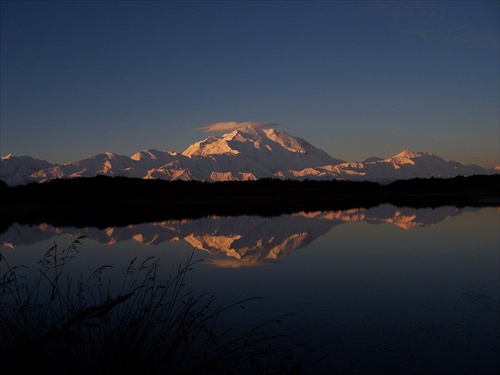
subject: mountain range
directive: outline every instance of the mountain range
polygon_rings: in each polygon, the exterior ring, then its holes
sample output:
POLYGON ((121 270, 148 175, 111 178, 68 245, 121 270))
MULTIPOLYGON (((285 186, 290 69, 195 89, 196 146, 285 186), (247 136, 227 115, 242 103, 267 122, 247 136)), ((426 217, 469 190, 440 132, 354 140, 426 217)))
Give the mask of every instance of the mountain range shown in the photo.
POLYGON ((212 136, 193 144, 181 153, 175 152, 164 152, 153 149, 145 149, 130 157, 109 152, 105 152, 82 160, 61 165, 51 163, 28 156, 18 157, 10 154, 1 158, 0 171, 0 179, 11 186, 37 182, 44 182, 58 178, 89 177, 100 175, 133 177, 147 179, 218 181, 253 180, 265 178, 330 180, 337 179, 371 181, 385 183, 400 179, 439 177, 448 178, 460 175, 491 174, 498 170, 487 170, 476 165, 466 165, 453 161, 446 161, 440 157, 427 152, 412 152, 407 150, 387 159, 373 157, 361 162, 349 162, 335 158, 301 138, 291 136, 283 131, 248 126, 233 131, 220 137, 212 136))

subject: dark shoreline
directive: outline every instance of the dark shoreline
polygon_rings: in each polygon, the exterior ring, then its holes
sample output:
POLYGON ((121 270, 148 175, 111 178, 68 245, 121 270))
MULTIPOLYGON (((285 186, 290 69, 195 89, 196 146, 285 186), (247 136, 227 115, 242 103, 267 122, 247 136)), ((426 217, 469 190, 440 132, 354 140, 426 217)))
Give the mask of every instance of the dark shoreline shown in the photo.
POLYGON ((300 181, 265 179, 256 181, 205 183, 197 181, 178 181, 148 180, 119 177, 99 177, 54 180, 48 183, 10 187, 0 183, 1 203, 0 233, 4 232, 13 223, 32 225, 47 223, 58 226, 73 226, 77 227, 92 226, 101 228, 175 219, 195 218, 213 215, 226 216, 251 215, 270 216, 303 211, 343 210, 353 208, 367 208, 386 203, 400 207, 433 208, 441 206, 474 207, 500 206, 500 174, 464 177, 401 180, 385 185, 369 182, 335 181, 300 181))

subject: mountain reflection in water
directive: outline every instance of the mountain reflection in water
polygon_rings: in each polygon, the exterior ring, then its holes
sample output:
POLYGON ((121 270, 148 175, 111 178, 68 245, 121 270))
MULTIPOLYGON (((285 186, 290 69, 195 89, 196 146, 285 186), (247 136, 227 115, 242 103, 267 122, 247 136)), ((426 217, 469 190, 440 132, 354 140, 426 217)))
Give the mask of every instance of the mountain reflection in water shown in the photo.
POLYGON ((390 223, 406 230, 434 225, 449 217, 460 215, 464 212, 479 210, 474 208, 446 207, 418 209, 405 207, 401 208, 390 205, 381 205, 373 208, 336 211, 301 212, 295 214, 272 217, 250 216, 226 217, 209 217, 191 220, 174 220, 102 229, 92 228, 56 227, 45 224, 34 226, 21 226, 17 224, 10 226, 7 231, 0 235, 0 245, 14 248, 20 245, 30 245, 57 235, 85 236, 92 240, 111 245, 124 241, 134 240, 141 244, 156 245, 167 242, 184 240, 194 247, 214 255, 225 254, 227 258, 210 259, 206 262, 223 267, 255 266, 273 263, 277 259, 306 246, 335 227, 346 222, 361 221, 373 224, 390 223))
POLYGON ((175 220, 100 229, 93 227, 81 228, 44 225, 28 226, 12 225, 0 235, 0 251, 10 265, 18 265, 28 280, 37 269, 36 262, 54 242, 62 249, 76 237, 83 235, 88 237, 74 262, 68 264, 68 275, 83 279, 105 265, 107 281, 114 296, 121 292, 123 273, 135 259, 161 259, 162 268, 157 271, 162 279, 168 279, 172 271, 191 254, 195 262, 206 262, 190 272, 186 288, 195 293, 214 295, 221 306, 231 306, 234 302, 259 297, 241 309, 232 310, 221 321, 221 329, 251 329, 255 322, 284 317, 285 333, 304 346, 293 352, 307 374, 431 374, 478 375, 497 374, 499 368, 500 328, 498 228, 500 217, 498 208, 461 208, 448 206, 418 209, 382 205, 368 209, 306 212, 271 217, 246 216, 175 220))

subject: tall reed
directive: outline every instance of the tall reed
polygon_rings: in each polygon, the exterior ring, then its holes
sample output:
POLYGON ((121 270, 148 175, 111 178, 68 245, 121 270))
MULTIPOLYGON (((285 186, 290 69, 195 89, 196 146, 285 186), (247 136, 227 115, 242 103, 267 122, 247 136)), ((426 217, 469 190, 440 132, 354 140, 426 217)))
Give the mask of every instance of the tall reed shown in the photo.
POLYGON ((114 293, 108 272, 112 265, 102 265, 87 277, 71 275, 66 266, 79 254, 78 248, 83 237, 78 237, 67 248, 60 250, 57 244, 48 250, 39 262, 35 277, 31 279, 24 274, 31 271, 23 266, 11 266, 5 257, 0 254, 0 365, 4 374, 34 370, 62 374, 108 374, 120 372, 147 374, 167 373, 178 374, 240 373, 299 373, 299 366, 294 359, 294 351, 299 345, 293 342, 290 336, 283 333, 285 328, 281 319, 270 319, 248 329, 222 328, 223 315, 248 303, 253 299, 243 300, 228 306, 217 305, 215 296, 208 294, 196 294, 187 287, 186 277, 195 264, 193 253, 171 273, 166 281, 158 277, 159 259, 150 257, 142 261, 135 257, 124 271, 118 293, 114 293))

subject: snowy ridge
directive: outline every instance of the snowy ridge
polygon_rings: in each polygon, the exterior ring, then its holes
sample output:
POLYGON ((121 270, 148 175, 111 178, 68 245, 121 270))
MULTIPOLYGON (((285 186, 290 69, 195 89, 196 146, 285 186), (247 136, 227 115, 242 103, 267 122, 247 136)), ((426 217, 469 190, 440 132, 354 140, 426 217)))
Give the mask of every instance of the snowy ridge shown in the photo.
POLYGON ((32 178, 31 176, 42 170, 52 167, 52 164, 44 160, 35 159, 29 156, 25 156, 17 157, 12 154, 6 156, 1 158, 0 167, 0 179, 5 181, 9 185, 15 185, 26 184, 36 179, 32 178))
POLYGON ((439 156, 424 152, 415 153, 407 150, 387 159, 373 157, 361 162, 347 162, 333 157, 302 139, 274 129, 266 129, 249 126, 235 130, 220 137, 211 136, 190 146, 183 153, 171 152, 164 152, 153 149, 144 149, 130 157, 109 152, 105 152, 82 160, 62 165, 53 164, 27 156, 17 157, 11 154, 1 158, 0 171, 0 179, 11 186, 33 182, 44 182, 58 178, 89 177, 100 175, 133 177, 147 179, 219 181, 254 180, 264 178, 333 180, 331 179, 363 180, 381 182, 388 182, 399 179, 438 177, 446 178, 465 175, 496 173, 474 165, 465 166, 457 162, 443 160, 439 156))

